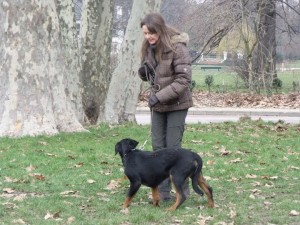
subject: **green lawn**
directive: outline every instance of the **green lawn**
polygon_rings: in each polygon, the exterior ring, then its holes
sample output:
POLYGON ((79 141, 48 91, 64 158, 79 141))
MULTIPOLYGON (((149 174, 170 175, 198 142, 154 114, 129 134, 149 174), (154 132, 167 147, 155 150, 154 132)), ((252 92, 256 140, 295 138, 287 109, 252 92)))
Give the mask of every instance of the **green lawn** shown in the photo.
MULTIPOLYGON (((224 66, 220 71, 216 70, 201 70, 199 65, 195 66, 194 64, 193 69, 193 80, 196 81, 196 89, 202 91, 207 91, 208 88, 205 82, 205 79, 207 75, 213 76, 214 81, 212 86, 211 91, 216 92, 224 93, 225 92, 246 92, 248 91, 245 86, 241 78, 234 72, 228 67, 224 66)), ((293 82, 297 82, 300 83, 300 70, 280 71, 279 69, 277 73, 279 79, 282 81, 282 89, 279 91, 286 93, 293 92, 294 90, 293 82)), ((299 85, 296 90, 300 91, 299 85)), ((299 68, 298 64, 294 64, 299 68)))
POLYGON ((142 144, 148 139, 145 149, 150 150, 149 127, 130 124, 115 126, 102 125, 92 129, 87 133, 60 134, 52 137, 42 136, 20 138, 16 139, 0 138, 0 224, 29 224, 33 225, 50 224, 92 224, 116 224, 120 225, 141 224, 300 224, 300 198, 299 162, 300 148, 300 126, 247 121, 236 123, 228 123, 199 125, 187 125, 183 145, 201 154, 204 161, 203 173, 209 183, 213 187, 216 207, 212 209, 207 207, 207 199, 193 193, 187 201, 175 212, 164 211, 171 204, 163 203, 158 209, 148 204, 149 188, 142 187, 134 199, 132 206, 128 210, 122 210, 122 206, 128 187, 128 181, 119 182, 119 178, 123 177, 123 171, 120 157, 115 155, 114 144, 122 138, 129 137, 137 140, 142 144))

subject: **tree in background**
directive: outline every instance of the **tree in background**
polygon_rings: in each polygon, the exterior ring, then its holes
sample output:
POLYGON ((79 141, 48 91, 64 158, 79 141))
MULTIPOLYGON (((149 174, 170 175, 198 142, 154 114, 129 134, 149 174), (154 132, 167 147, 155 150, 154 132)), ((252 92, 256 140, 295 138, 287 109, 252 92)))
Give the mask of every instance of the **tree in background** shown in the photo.
POLYGON ((147 13, 159 10, 161 2, 161 0, 146 1, 134 0, 132 6, 131 14, 128 23, 125 35, 118 58, 118 63, 116 68, 113 73, 105 105, 105 121, 113 123, 120 123, 124 121, 134 121, 135 117, 136 105, 138 97, 140 91, 141 81, 138 76, 137 71, 140 65, 140 49, 143 39, 143 35, 140 26, 140 21, 147 13))
POLYGON ((85 113, 86 121, 91 124, 96 124, 98 120, 102 121, 105 110, 105 106, 104 103, 106 99, 110 81, 111 80, 110 63, 110 57, 112 34, 112 24, 114 4, 114 0, 103 0, 99 1, 89 0, 83 1, 82 15, 81 13, 80 41, 81 71, 80 76, 82 87, 82 98, 83 108, 85 113))
POLYGON ((287 13, 288 9, 299 16, 299 2, 294 1, 268 0, 256 0, 252 1, 240 0, 206 0, 201 2, 193 1, 183 1, 186 5, 185 10, 179 16, 182 20, 181 24, 190 35, 191 39, 191 45, 195 47, 201 53, 205 54, 217 49, 228 34, 231 40, 235 40, 236 44, 232 52, 234 56, 240 50, 244 57, 236 57, 236 70, 243 79, 250 92, 255 92, 260 93, 261 89, 265 90, 269 95, 271 92, 271 85, 274 78, 276 78, 276 29, 284 31, 291 37, 296 30, 293 25, 295 18, 291 22, 291 12, 287 13), (278 21, 280 19, 285 26, 277 27, 278 21))

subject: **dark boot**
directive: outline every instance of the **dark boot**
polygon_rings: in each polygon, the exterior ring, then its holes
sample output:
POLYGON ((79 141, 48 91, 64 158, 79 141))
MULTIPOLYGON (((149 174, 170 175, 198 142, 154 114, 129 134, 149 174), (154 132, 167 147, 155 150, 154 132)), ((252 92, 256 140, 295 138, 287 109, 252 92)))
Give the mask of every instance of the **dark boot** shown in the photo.
POLYGON ((171 189, 171 186, 170 179, 168 178, 164 180, 158 187, 161 201, 170 201, 172 198, 170 193, 171 189))
POLYGON ((183 186, 183 192, 186 198, 188 198, 190 194, 189 183, 189 179, 187 178, 184 183, 183 186))

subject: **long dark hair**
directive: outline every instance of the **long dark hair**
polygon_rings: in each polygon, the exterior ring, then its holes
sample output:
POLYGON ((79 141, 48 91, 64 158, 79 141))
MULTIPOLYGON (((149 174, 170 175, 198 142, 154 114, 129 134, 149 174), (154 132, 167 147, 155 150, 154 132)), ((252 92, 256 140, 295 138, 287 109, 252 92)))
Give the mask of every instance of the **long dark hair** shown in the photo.
MULTIPOLYGON (((171 37, 175 35, 180 34, 180 32, 173 28, 169 26, 167 26, 162 16, 158 13, 148 13, 141 22, 140 25, 141 29, 144 25, 148 28, 149 32, 154 33, 159 35, 159 39, 157 43, 156 44, 156 55, 155 53, 156 60, 160 61, 162 58, 162 54, 165 50, 169 49, 174 52, 174 49, 171 41, 171 37)), ((145 39, 142 44, 141 52, 141 56, 142 60, 144 59, 147 53, 147 50, 149 46, 149 42, 145 39)))

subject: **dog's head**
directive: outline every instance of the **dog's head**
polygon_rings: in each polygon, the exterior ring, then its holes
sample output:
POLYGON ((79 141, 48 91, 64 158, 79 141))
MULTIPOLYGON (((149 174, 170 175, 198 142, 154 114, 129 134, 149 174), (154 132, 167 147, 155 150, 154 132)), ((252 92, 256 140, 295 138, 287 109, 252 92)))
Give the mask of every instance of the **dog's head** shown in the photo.
POLYGON ((119 154, 121 156, 122 160, 124 156, 129 152, 135 149, 138 144, 138 142, 132 139, 128 138, 124 139, 122 139, 122 140, 116 143, 115 148, 115 154, 119 154))

